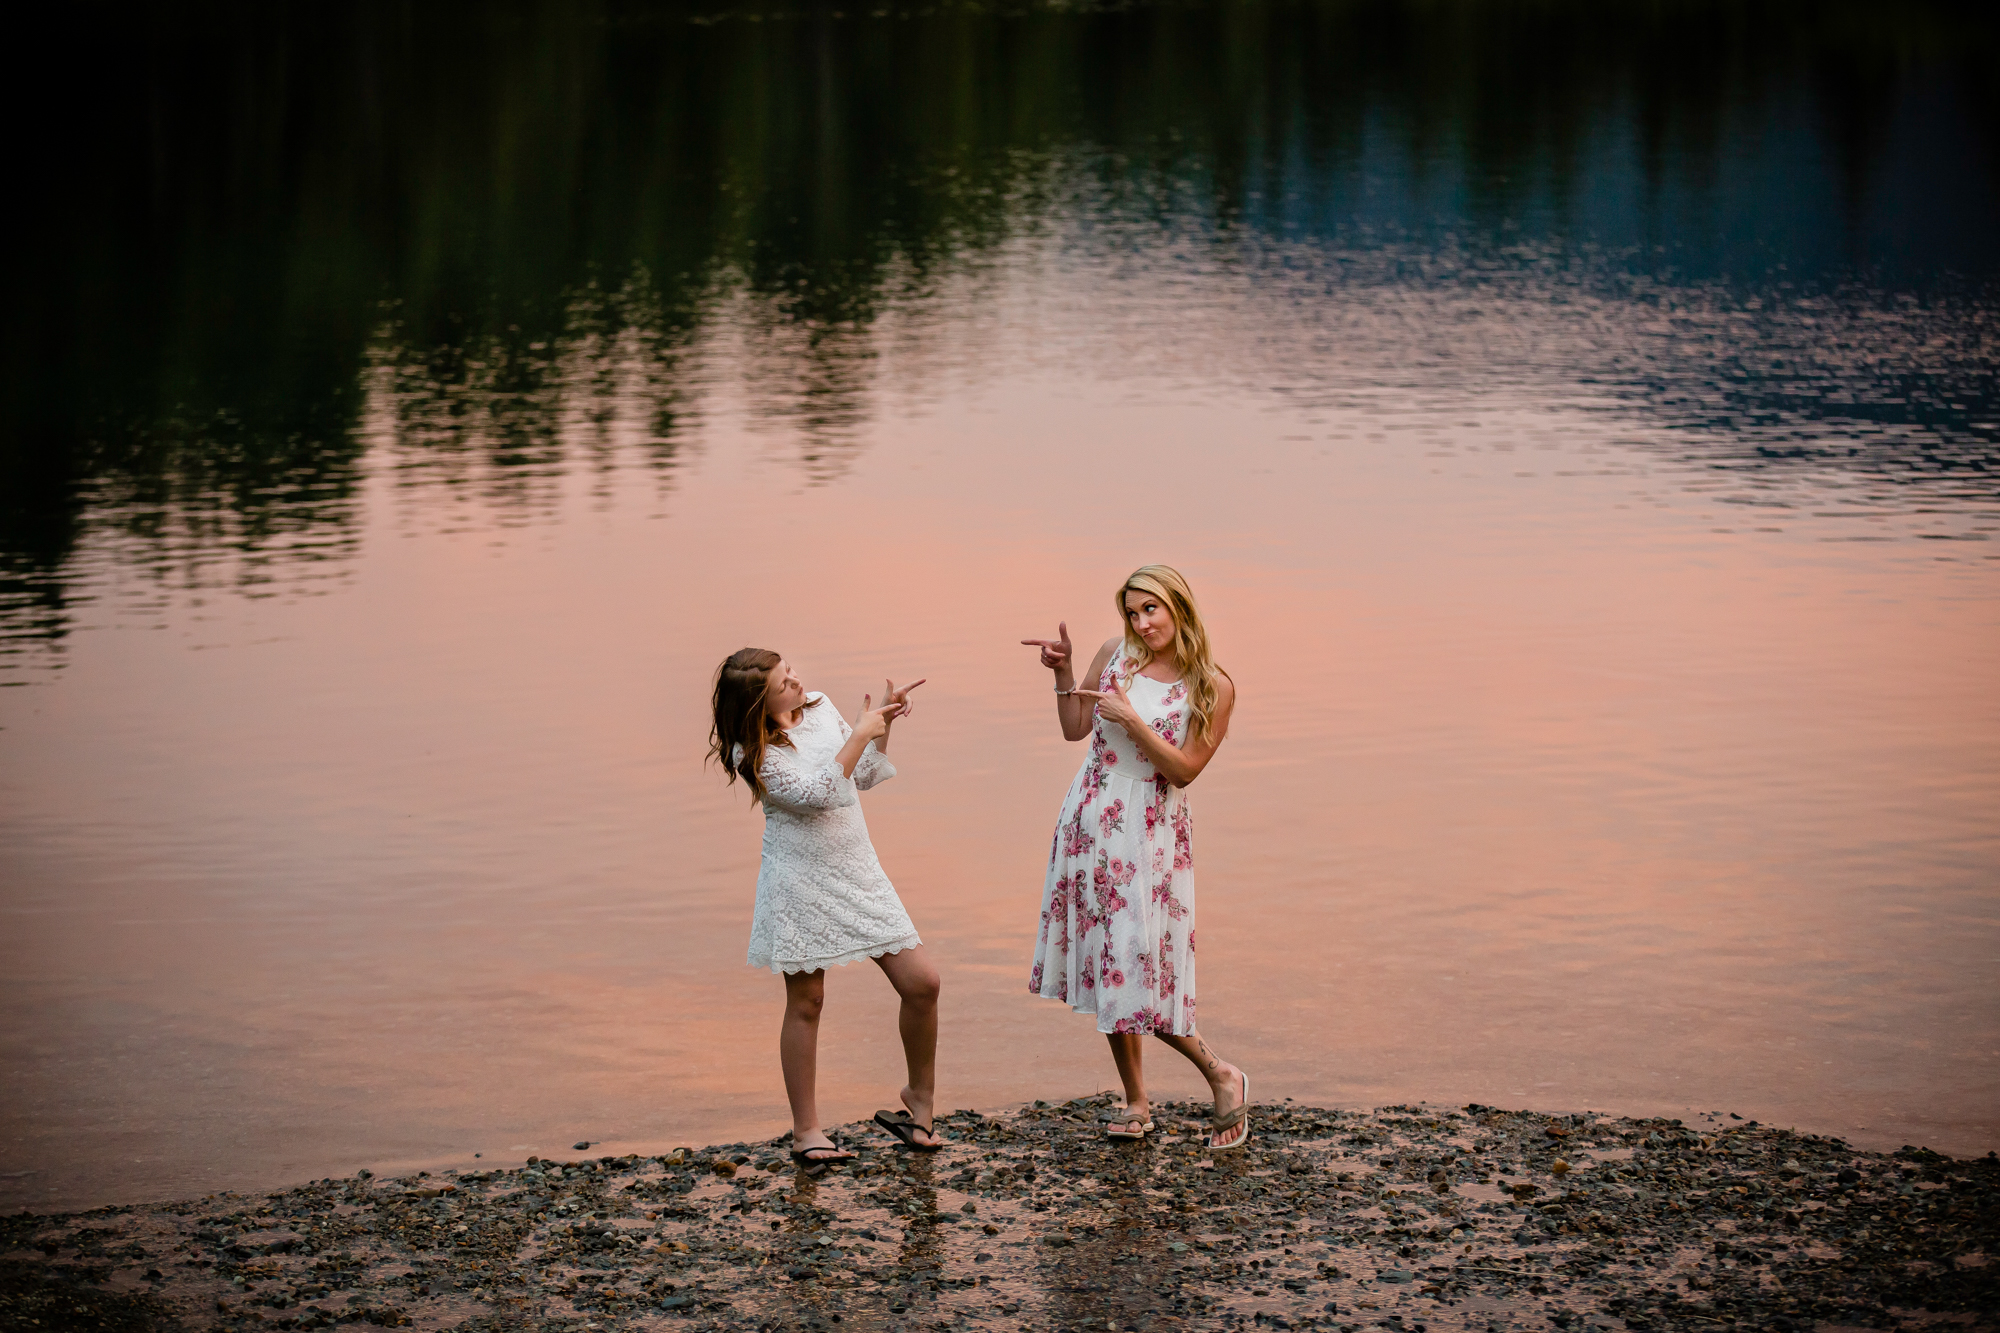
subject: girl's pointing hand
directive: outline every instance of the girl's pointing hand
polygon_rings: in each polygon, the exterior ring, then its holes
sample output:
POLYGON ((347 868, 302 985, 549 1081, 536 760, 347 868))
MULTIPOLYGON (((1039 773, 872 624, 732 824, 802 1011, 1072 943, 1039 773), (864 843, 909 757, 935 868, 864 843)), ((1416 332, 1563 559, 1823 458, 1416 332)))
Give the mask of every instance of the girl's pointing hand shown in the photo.
POLYGON ((872 696, 864 694, 864 705, 852 728, 853 734, 861 739, 863 743, 886 736, 889 730, 889 724, 904 706, 896 703, 890 703, 878 708, 872 707, 872 696))
POLYGON ((913 707, 909 700, 909 693, 926 682, 927 678, 921 678, 917 681, 906 685, 899 690, 894 685, 893 680, 885 680, 886 691, 885 698, 889 703, 897 705, 900 711, 892 715, 892 719, 910 716, 913 711, 913 707))

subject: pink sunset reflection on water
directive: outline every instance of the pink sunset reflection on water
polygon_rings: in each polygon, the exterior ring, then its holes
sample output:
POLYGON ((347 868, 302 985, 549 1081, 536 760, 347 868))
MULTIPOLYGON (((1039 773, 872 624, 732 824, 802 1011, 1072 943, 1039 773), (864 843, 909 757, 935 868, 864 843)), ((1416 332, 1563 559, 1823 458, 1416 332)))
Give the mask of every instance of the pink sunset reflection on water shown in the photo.
MULTIPOLYGON (((1204 1033, 1270 1097, 1351 1106, 1422 1100, 1673 1115, 1716 1109, 1877 1145, 1983 1152, 1997 1143, 1993 809, 2000 808, 1997 569, 1911 541, 1845 542, 1860 523, 1744 523, 1659 455, 1605 443, 1590 416, 1438 402, 1397 433, 1368 405, 1276 411, 1245 395, 1048 372, 884 412, 837 476, 809 485, 752 417, 723 412, 665 492, 649 473, 555 477, 560 523, 446 525, 383 466, 364 495, 363 557, 328 596, 209 603, 164 630, 105 623, 55 687, 7 692, 5 1027, 0 1206, 50 1208, 266 1186, 371 1167, 507 1162, 588 1140, 608 1153, 779 1134, 787 1124, 774 1053, 782 987, 743 964, 761 819, 702 762, 709 673, 744 643, 777 647, 850 715, 883 676, 927 675, 920 713, 894 737, 900 777, 865 798, 878 849, 945 973, 941 1098, 982 1109, 1116 1086, 1092 1023, 1024 992, 1050 825, 1082 750, 1059 740, 1046 675, 1017 640, 1067 622, 1081 647, 1114 632, 1109 594, 1133 565, 1165 559, 1189 573, 1242 700, 1228 743, 1194 790, 1204 1033)), ((901 1083, 890 990, 869 966, 830 978, 820 1096, 830 1121, 864 1118, 901 1083)), ((1159 1092, 1191 1097, 1194 1078, 1159 1052, 1159 1092)))

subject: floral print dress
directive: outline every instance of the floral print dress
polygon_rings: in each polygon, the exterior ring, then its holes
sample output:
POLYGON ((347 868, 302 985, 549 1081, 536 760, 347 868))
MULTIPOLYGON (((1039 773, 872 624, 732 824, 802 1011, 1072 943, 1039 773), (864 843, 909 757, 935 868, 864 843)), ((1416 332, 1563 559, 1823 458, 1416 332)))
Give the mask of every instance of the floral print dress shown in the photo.
MULTIPOLYGON (((1064 800, 1053 841, 1042 903, 1040 933, 1029 984, 1031 993, 1068 1002, 1078 1012, 1096 1014, 1100 1032, 1190 1035, 1196 1031, 1194 934, 1195 916, 1190 804, 1186 792, 1169 784, 1121 726, 1097 718, 1088 755, 1064 800)), ((1139 716, 1172 745, 1186 739, 1190 710, 1184 681, 1165 683, 1137 675, 1122 643, 1097 683, 1106 692, 1119 675, 1139 716)))

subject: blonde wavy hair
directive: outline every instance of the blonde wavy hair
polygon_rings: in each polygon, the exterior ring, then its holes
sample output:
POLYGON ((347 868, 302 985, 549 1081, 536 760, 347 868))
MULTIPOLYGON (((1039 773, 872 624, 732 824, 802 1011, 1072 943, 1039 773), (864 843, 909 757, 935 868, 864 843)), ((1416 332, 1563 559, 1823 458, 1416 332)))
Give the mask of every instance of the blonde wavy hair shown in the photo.
POLYGON ((1152 662, 1154 655, 1133 631, 1125 604, 1126 593, 1134 591, 1160 599, 1172 614, 1175 635, 1171 650, 1173 662, 1188 690, 1190 706, 1190 740, 1198 742, 1207 740, 1219 699, 1219 679, 1228 676, 1215 662, 1195 598, 1186 579, 1172 566, 1149 563, 1130 574, 1113 597, 1122 624, 1125 655, 1133 674, 1152 662))

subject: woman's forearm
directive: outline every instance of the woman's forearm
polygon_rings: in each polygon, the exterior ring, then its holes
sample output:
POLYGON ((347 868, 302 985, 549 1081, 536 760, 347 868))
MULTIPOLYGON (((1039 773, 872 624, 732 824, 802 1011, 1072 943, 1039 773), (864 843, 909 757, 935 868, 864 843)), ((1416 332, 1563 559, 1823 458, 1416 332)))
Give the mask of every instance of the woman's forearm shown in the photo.
POLYGON ((1055 694, 1059 722, 1065 740, 1074 741, 1082 739, 1091 732, 1091 719, 1088 704, 1071 693, 1074 688, 1074 674, 1065 666, 1055 672, 1055 694))
POLYGON ((1148 727, 1137 733, 1128 731, 1139 748, 1151 762, 1156 770, 1165 776, 1173 786, 1183 787, 1191 783, 1201 770, 1202 764, 1195 762, 1185 752, 1148 727))

